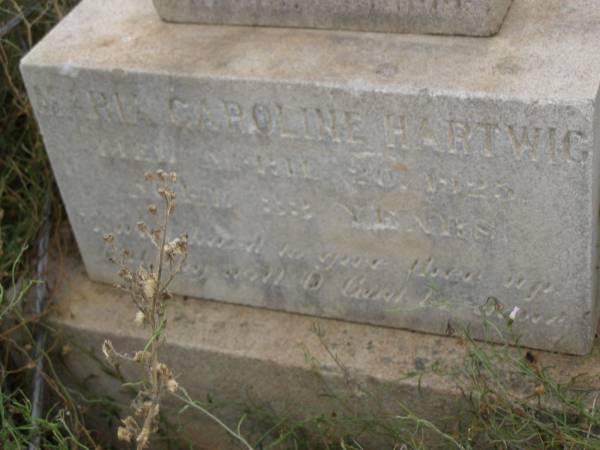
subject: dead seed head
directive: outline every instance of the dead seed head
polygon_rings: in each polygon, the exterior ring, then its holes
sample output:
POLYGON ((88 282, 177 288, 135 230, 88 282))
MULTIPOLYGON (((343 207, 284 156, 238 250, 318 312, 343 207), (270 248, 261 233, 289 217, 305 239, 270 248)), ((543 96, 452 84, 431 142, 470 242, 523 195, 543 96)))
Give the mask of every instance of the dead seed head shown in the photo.
POLYGON ((167 380, 166 385, 168 391, 172 393, 174 393, 178 391, 179 385, 177 381, 173 378, 171 378, 167 380))
POLYGON ((138 279, 142 281, 145 281, 150 275, 148 271, 142 266, 141 265, 138 269, 137 274, 138 279))
POLYGON ((106 234, 103 236, 103 240, 108 244, 112 244, 114 241, 114 236, 111 234, 106 234))
POLYGON ((155 215, 157 213, 158 209, 156 205, 152 204, 153 205, 149 205, 148 210, 149 213, 153 215, 155 215))
POLYGON ((174 377, 173 376, 172 372, 170 369, 167 365, 163 363, 159 363, 156 367, 156 371, 159 378, 162 382, 166 383, 167 380, 174 377))
POLYGON ((140 232, 144 233, 147 232, 148 229, 145 223, 141 221, 139 222, 137 222, 137 228, 140 232))
POLYGON ((62 346, 61 353, 64 357, 65 356, 69 354, 73 351, 73 347, 69 344, 66 344, 62 346))
POLYGON ((102 351, 105 357, 110 364, 115 365, 116 365, 117 361, 117 354, 110 340, 105 340, 102 346, 102 351))
POLYGON ((120 426, 118 429, 117 434, 118 440, 129 443, 131 442, 134 436, 132 432, 130 432, 127 428, 120 426))
POLYGON ((142 311, 138 311, 136 314, 134 321, 134 323, 138 326, 142 326, 145 322, 145 315, 142 311))
POLYGON ((119 272, 119 277, 125 281, 129 282, 133 281, 133 275, 130 270, 126 267, 122 267, 119 272))
POLYGON ((188 238, 187 234, 184 234, 176 238, 164 246, 164 252, 168 259, 173 260, 177 256, 184 255, 187 251, 188 238))
POLYGON ((173 191, 167 188, 160 186, 157 190, 158 194, 166 200, 166 201, 171 202, 175 200, 176 198, 176 193, 173 191))
POLYGON ((163 363, 159 363, 156 367, 157 376, 160 383, 165 386, 168 391, 172 393, 176 392, 180 386, 175 379, 173 374, 171 370, 167 365, 163 363))
POLYGON ((122 420, 123 424, 129 429, 135 432, 139 429, 139 427, 136 421, 132 416, 129 416, 122 420))
POLYGON ((105 357, 110 360, 115 357, 115 351, 113 345, 110 340, 105 340, 102 346, 102 351, 105 357))
POLYGON ((141 403, 136 410, 136 415, 143 417, 147 415, 151 412, 151 410, 153 403, 148 400, 141 403))
POLYGON ((134 418, 129 416, 122 420, 122 426, 119 425, 117 435, 119 440, 130 443, 135 437, 139 429, 139 426, 134 418))
POLYGON ((143 363, 149 360, 151 356, 150 352, 146 351, 139 351, 135 353, 133 358, 135 362, 143 363))
POLYGON ((157 282, 153 275, 151 274, 143 283, 143 294, 146 300, 150 301, 154 296, 156 292, 157 288, 157 282))
POLYGON ((161 181, 165 183, 168 182, 174 183, 177 181, 177 177, 176 172, 167 172, 161 169, 160 169, 156 171, 156 177, 161 181))
POLYGON ((545 394, 545 386, 542 384, 540 384, 535 387, 534 391, 537 396, 541 396, 545 394))
POLYGON ((167 365, 163 363, 159 363, 156 368, 157 371, 160 377, 165 377, 171 373, 170 370, 167 365))

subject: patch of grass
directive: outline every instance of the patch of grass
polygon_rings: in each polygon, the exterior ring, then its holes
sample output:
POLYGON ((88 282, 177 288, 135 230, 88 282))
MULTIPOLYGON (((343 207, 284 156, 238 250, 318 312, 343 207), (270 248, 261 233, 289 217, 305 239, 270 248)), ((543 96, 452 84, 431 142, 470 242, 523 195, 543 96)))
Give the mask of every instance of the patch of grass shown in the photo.
MULTIPOLYGON (((542 366, 532 352, 507 345, 491 348, 468 338, 468 350, 463 367, 459 368, 466 381, 463 389, 467 406, 464 419, 466 426, 461 440, 470 448, 550 448, 573 449, 600 449, 600 412, 596 406, 596 400, 600 394, 596 383, 586 383, 584 388, 574 379, 561 381, 551 374, 551 368, 542 366)), ((597 379, 598 374, 589 374, 597 379)))
POLYGON ((26 1, 22 0, 0 0, 0 422, 0 442, 3 449, 22 449, 39 441, 40 448, 56 449, 95 448, 94 441, 84 426, 80 407, 73 402, 71 395, 55 372, 50 355, 56 349, 53 342, 42 356, 46 365, 43 374, 46 391, 47 407, 42 418, 32 418, 32 406, 28 396, 31 391, 32 373, 35 363, 34 359, 36 330, 44 326, 40 321, 41 317, 26 312, 24 301, 35 282, 33 273, 38 235, 43 221, 43 204, 48 194, 52 203, 54 230, 58 229, 63 217, 62 208, 44 148, 18 68, 19 61, 77 1, 71 0, 26 1))
POLYGON ((31 403, 26 393, 31 391, 31 379, 30 375, 36 364, 33 356, 36 343, 34 325, 39 318, 23 315, 23 305, 33 287, 37 285, 37 281, 24 281, 17 283, 15 277, 20 260, 18 257, 11 270, 11 282, 6 288, 0 283, 0 348, 2 355, 0 362, 0 441, 4 448, 17 449, 25 448, 30 444, 39 442, 40 448, 58 449, 95 448, 94 440, 85 428, 80 407, 73 401, 70 391, 64 386, 54 370, 53 359, 48 355, 53 351, 52 347, 40 357, 44 359, 46 369, 43 373, 43 380, 50 400, 44 417, 33 417, 31 403), (91 443, 90 448, 81 442, 91 443))
MULTIPOLYGON (((441 425, 413 414, 401 398, 397 399, 395 411, 386 411, 387 416, 358 413, 345 407, 347 400, 334 392, 328 392, 339 407, 335 415, 325 414, 301 419, 279 416, 265 407, 251 407, 246 412, 246 420, 268 430, 257 443, 262 450, 283 448, 298 449, 366 450, 373 438, 385 443, 385 449, 426 449, 435 448, 471 450, 478 449, 600 449, 600 406, 597 401, 600 396, 600 374, 590 374, 584 382, 577 379, 560 380, 552 373, 552 368, 543 366, 530 351, 521 347, 511 337, 502 345, 488 345, 472 339, 466 330, 461 334, 466 353, 461 364, 445 367, 435 363, 425 369, 404 375, 423 379, 433 374, 447 378, 447 385, 454 384, 462 392, 460 408, 456 410, 452 422, 441 425)), ((320 335, 321 343, 341 372, 347 374, 348 381, 368 397, 372 394, 348 373, 333 351, 328 348, 326 336, 320 335)), ((322 361, 314 361, 314 368, 322 367, 322 361)))
MULTIPOLYGON (((42 222, 42 207, 46 193, 51 193, 55 222, 60 222, 63 214, 43 144, 18 68, 19 61, 77 1, 75 0, 48 0, 44 1, 0 0, 0 282, 6 283, 11 267, 25 245, 32 247, 42 222)), ((30 266, 25 264, 19 270, 26 271, 30 266)))
POLYGON ((81 449, 87 449, 91 448, 82 443, 73 433, 66 422, 64 410, 49 410, 45 418, 33 419, 31 404, 27 396, 20 390, 10 393, 0 390, 0 422, 2 426, 0 430, 0 440, 3 444, 3 448, 18 450, 27 448, 32 442, 33 436, 40 436, 39 446, 43 449, 52 449, 69 450, 74 448, 81 449))

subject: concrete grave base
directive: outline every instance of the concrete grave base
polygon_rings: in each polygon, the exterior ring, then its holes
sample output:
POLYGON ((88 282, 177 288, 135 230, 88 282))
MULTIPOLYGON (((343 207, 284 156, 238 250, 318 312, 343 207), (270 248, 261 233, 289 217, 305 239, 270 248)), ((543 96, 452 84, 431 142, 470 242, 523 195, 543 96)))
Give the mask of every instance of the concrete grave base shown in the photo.
MULTIPOLYGON (((158 201, 142 173, 159 168, 178 173, 177 210, 171 227, 174 234, 189 232, 189 265, 172 288, 176 294, 445 335, 448 329, 470 325, 473 335, 483 339, 485 330, 477 328, 483 314, 491 316, 489 299, 523 310, 513 328, 526 346, 581 355, 590 351, 600 310, 597 306, 597 244, 600 203, 600 112, 596 98, 600 81, 600 11, 591 0, 516 0, 499 35, 485 39, 267 28, 168 24, 158 18, 150 0, 85 0, 23 59, 21 68, 62 197, 89 275, 97 281, 116 282, 114 268, 108 263, 102 236, 108 232, 142 258, 147 244, 130 224, 147 219, 146 205, 158 201)), ((505 318, 496 313, 495 324, 502 327, 505 318)))
MULTIPOLYGON (((164 358, 193 398, 201 401, 209 398, 224 405, 216 410, 233 427, 245 412, 256 410, 268 411, 273 420, 289 417, 298 418, 338 415, 388 417, 407 413, 400 405, 450 431, 456 426, 462 396, 452 377, 428 373, 422 378, 405 376, 419 371, 427 372, 436 364, 440 367, 463 367, 468 346, 460 339, 339 321, 190 298, 175 298, 168 309, 169 321, 164 358)), ((90 281, 79 260, 69 260, 54 294, 58 307, 49 320, 75 347, 65 358, 72 384, 85 384, 93 393, 112 396, 127 406, 128 400, 120 381, 103 371, 99 362, 103 360, 100 350, 103 339, 110 339, 118 350, 131 352, 143 347, 148 331, 134 325, 135 309, 126 295, 109 286, 90 281)), ((540 364, 548 367, 556 378, 564 381, 579 375, 598 373, 600 361, 597 346, 590 357, 578 357, 531 351, 540 364)), ((182 417, 185 433, 198 448, 235 448, 225 433, 201 415, 187 411, 182 417)), ((177 422, 179 405, 164 409, 167 417, 177 422)), ((515 393, 531 391, 532 387, 515 382, 515 393)), ((123 367, 129 382, 135 379, 135 374, 127 367, 123 367)), ((525 355, 527 350, 514 348, 515 353, 525 355)), ((375 437, 366 437, 367 442, 377 442, 375 437)), ((492 345, 482 344, 484 348, 499 348, 492 345)))

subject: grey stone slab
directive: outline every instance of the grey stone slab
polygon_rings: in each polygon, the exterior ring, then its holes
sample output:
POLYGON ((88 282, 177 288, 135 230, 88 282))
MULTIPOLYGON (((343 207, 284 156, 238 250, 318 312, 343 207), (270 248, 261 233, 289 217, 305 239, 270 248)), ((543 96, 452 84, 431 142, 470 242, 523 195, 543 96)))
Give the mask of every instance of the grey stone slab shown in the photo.
MULTIPOLYGON (((175 297, 168 307, 167 342, 161 357, 177 375, 177 380, 194 399, 211 398, 217 410, 210 410, 235 429, 241 416, 248 413, 253 416, 244 423, 243 433, 253 444, 271 426, 259 422, 265 429, 257 429, 251 424, 267 410, 277 419, 298 420, 336 412, 341 416, 382 417, 404 413, 398 404, 409 405, 412 412, 441 426, 456 426, 455 419, 461 398, 456 379, 432 373, 421 377, 407 375, 417 370, 428 370, 437 365, 461 367, 466 348, 456 339, 279 312, 202 300, 189 301, 175 297), (316 323, 327 346, 339 356, 343 369, 328 354, 315 332, 316 323)), ((80 388, 83 380, 94 380, 87 385, 91 392, 120 400, 127 412, 131 400, 120 379, 111 376, 99 362, 105 360, 101 352, 103 340, 110 339, 118 350, 130 354, 144 347, 148 330, 131 324, 136 310, 128 296, 111 287, 90 281, 80 263, 69 258, 61 267, 59 288, 53 292, 57 305, 50 319, 53 326, 74 350, 64 358, 69 371, 64 380, 80 388)), ((217 449, 240 449, 228 443, 218 429, 208 427, 212 422, 201 414, 190 412, 180 415, 181 405, 166 398, 160 409, 177 425, 181 419, 185 425, 177 431, 190 439, 196 448, 217 449)), ((361 442, 369 448, 392 448, 390 444, 370 433, 361 433, 361 442)), ((126 363, 120 366, 127 380, 140 379, 138 368, 126 363)), ((587 367, 573 357, 563 359, 575 362, 568 373, 581 374, 573 369, 587 367)), ((343 434, 340 420, 340 435, 356 434, 356 426, 353 422, 343 434)), ((541 360, 548 365, 558 358, 550 358, 541 360)))
MULTIPOLYGON (((470 347, 460 340, 406 331, 201 300, 191 301, 175 297, 168 307, 167 343, 162 357, 177 375, 178 381, 194 399, 212 398, 215 405, 227 405, 214 412, 234 428, 242 415, 248 416, 242 429, 246 437, 252 437, 251 432, 262 433, 251 426, 257 408, 262 407, 271 412, 276 420, 284 417, 297 420, 335 412, 341 417, 388 417, 407 414, 401 404, 418 417, 428 420, 452 434, 462 410, 474 407, 462 397, 470 392, 467 365, 470 347), (339 364, 327 352, 327 348, 334 353, 339 364), (317 323, 322 339, 314 332, 317 323)), ((108 337, 118 350, 132 354, 146 344, 148 330, 131 325, 136 310, 128 296, 111 287, 91 282, 80 265, 69 259, 58 275, 60 282, 54 293, 57 305, 49 319, 55 329, 74 343, 74 350, 64 358, 69 370, 64 380, 81 389, 82 382, 93 393, 121 400, 127 412, 130 400, 120 380, 110 375, 98 362, 104 360, 101 351, 102 342, 108 337)), ((600 349, 596 344, 593 354, 586 358, 531 351, 538 367, 543 367, 548 378, 577 390, 591 409, 597 396, 600 349)), ((181 418, 186 424, 177 430, 191 439, 195 448, 217 449, 240 448, 220 439, 225 434, 207 426, 208 421, 202 414, 180 413, 181 405, 164 403, 161 408, 174 424, 181 418)), ((480 350, 486 352, 496 364, 501 356, 507 358, 506 367, 497 366, 499 379, 511 379, 509 396, 514 399, 528 398, 537 404, 538 398, 532 398, 533 385, 531 378, 524 380, 514 364, 525 359, 526 349, 515 349, 507 354, 491 345, 482 344, 480 350), (515 358, 511 364, 506 356, 515 358)), ((367 432, 360 435, 361 445, 371 449, 388 449, 394 446, 367 432)), ((140 376, 130 365, 121 364, 128 380, 138 380, 140 376)), ((351 422, 347 431, 352 437, 357 432, 355 422, 351 422)), ((446 441, 426 448, 452 448, 446 441)), ((436 434, 424 432, 430 439, 436 434)), ((541 402, 549 402, 545 395, 541 402)))
POLYGON ((588 0, 516 0, 501 35, 489 40, 467 38, 169 24, 159 21, 149 0, 86 0, 25 58, 22 69, 61 192, 88 272, 94 280, 115 281, 115 269, 107 260, 101 236, 110 231, 140 256, 146 247, 133 226, 154 198, 142 178, 142 172, 160 167, 179 172, 181 183, 175 229, 190 232, 190 264, 174 289, 177 293, 242 304, 443 334, 468 326, 477 338, 498 339, 484 329, 484 318, 503 330, 504 321, 492 303, 522 308, 513 327, 527 346, 583 354, 591 348, 597 318, 596 287, 598 204, 597 94, 600 69, 600 57, 595 44, 600 36, 600 11, 588 0))
POLYGON ((490 36, 498 32, 513 0, 377 0, 373 1, 355 0, 154 0, 154 4, 160 16, 165 20, 175 22, 227 25, 240 25, 311 28, 403 33, 490 36))

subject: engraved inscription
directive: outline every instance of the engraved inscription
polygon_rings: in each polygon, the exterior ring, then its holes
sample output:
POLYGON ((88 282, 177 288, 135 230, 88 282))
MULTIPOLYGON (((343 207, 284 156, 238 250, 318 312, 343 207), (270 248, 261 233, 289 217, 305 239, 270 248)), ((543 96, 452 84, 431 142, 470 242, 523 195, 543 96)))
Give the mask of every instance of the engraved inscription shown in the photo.
MULTIPOLYGON (((540 259, 540 248, 580 225, 571 213, 589 198, 576 198, 573 210, 561 205, 587 180, 593 147, 589 127, 576 114, 559 123, 515 103, 505 109, 480 114, 476 102, 403 95, 366 105, 343 92, 319 96, 262 95, 260 88, 242 99, 237 90, 201 89, 183 95, 176 86, 150 100, 95 88, 78 97, 76 142, 85 156, 67 176, 82 181, 72 195, 87 200, 95 184, 85 180, 93 169, 114 183, 115 200, 104 199, 72 215, 75 228, 99 239, 108 230, 138 250, 144 246, 136 227, 128 226, 134 206, 157 202, 156 195, 130 177, 157 166, 178 172, 181 183, 177 196, 178 210, 171 229, 189 231, 190 263, 184 273, 186 288, 195 295, 228 300, 276 305, 329 315, 404 326, 414 318, 477 320, 490 318, 500 323, 507 315, 485 303, 492 296, 508 308, 518 305, 523 312, 514 323, 550 327, 565 325, 556 303, 567 297, 552 268, 540 259), (88 140, 99 127, 104 133, 102 139, 88 140), (106 231, 106 216, 114 224, 106 231)), ((71 100, 55 98, 55 90, 42 91, 37 99, 45 113, 65 117, 71 100)))
POLYGON ((449 176, 430 173, 426 175, 426 193, 430 195, 439 195, 462 196, 468 199, 476 200, 497 201, 505 201, 514 199, 515 192, 507 182, 499 181, 477 180, 467 180, 457 175, 449 176))
POLYGON ((484 220, 460 218, 432 211, 421 213, 410 210, 393 210, 376 206, 359 206, 348 204, 338 204, 349 215, 353 228, 368 231, 399 231, 407 233, 421 233, 427 236, 449 238, 454 238, 477 241, 486 240, 493 240, 495 235, 495 225, 484 220))
POLYGON ((380 116, 366 116, 358 111, 344 110, 331 107, 296 107, 265 103, 246 106, 229 100, 204 99, 196 104, 190 104, 178 99, 170 101, 171 109, 177 105, 177 110, 171 110, 172 124, 176 126, 215 132, 233 132, 251 135, 256 134, 285 139, 336 144, 348 144, 351 152, 354 146, 364 151, 365 147, 374 151, 397 157, 407 152, 428 152, 466 158, 476 155, 486 158, 496 158, 508 155, 517 161, 559 163, 581 163, 589 158, 588 152, 589 138, 583 131, 544 126, 516 125, 512 123, 499 123, 477 122, 411 114, 384 113, 380 116), (384 138, 380 142, 372 139, 379 135, 384 138), (377 131, 381 129, 385 130, 382 134, 377 131))
MULTIPOLYGON (((240 252, 258 256, 260 261, 268 259, 269 249, 274 248, 279 262, 268 263, 264 262, 213 267, 206 264, 192 264, 184 271, 199 285, 203 285, 212 274, 220 274, 231 283, 278 287, 290 290, 300 289, 308 293, 317 293, 331 284, 342 298, 354 301, 364 301, 379 304, 389 309, 390 313, 414 312, 423 309, 435 309, 449 311, 467 308, 476 316, 503 319, 502 314, 494 306, 484 302, 448 297, 443 286, 463 285, 461 286, 484 285, 491 282, 490 274, 456 265, 439 264, 433 255, 402 262, 402 255, 394 258, 360 254, 351 254, 333 250, 314 252, 287 242, 279 243, 268 242, 261 235, 249 240, 241 240, 231 237, 231 232, 223 229, 218 232, 204 232, 196 230, 190 240, 190 252, 205 255, 202 250, 194 252, 195 247, 221 252, 240 252), (379 273, 392 273, 396 267, 407 267, 387 282, 372 278, 379 273), (312 264, 313 269, 298 272, 297 267, 305 267, 312 264)), ((555 292, 553 285, 548 281, 529 280, 523 275, 511 275, 502 282, 506 298, 520 299, 529 305, 544 300, 555 292)), ((547 316, 533 309, 528 309, 518 318, 518 322, 543 323, 548 326, 559 326, 565 319, 559 316, 547 316)), ((139 239, 139 232, 131 227, 116 232, 124 237, 139 239)), ((95 226, 94 231, 100 240, 105 231, 95 226)))
POLYGON ((303 200, 299 201, 292 200, 284 201, 274 198, 262 197, 261 200, 263 207, 263 212, 269 215, 273 215, 277 217, 286 217, 297 218, 308 221, 314 218, 314 215, 310 204, 303 200))
POLYGON ((191 100, 178 96, 173 96, 165 100, 162 111, 153 104, 151 111, 138 96, 112 91, 89 90, 81 95, 73 95, 68 98, 60 97, 57 89, 51 86, 33 88, 38 115, 71 116, 125 125, 154 122, 164 127, 165 120, 174 127, 202 133, 214 133, 273 138, 300 142, 329 144, 343 147, 347 153, 369 153, 383 155, 396 160, 409 154, 430 153, 463 160, 471 158, 498 159, 510 158, 523 164, 580 164, 588 162, 590 157, 591 136, 583 130, 568 128, 560 124, 546 124, 538 120, 533 123, 515 123, 511 121, 476 121, 439 114, 420 112, 418 107, 407 107, 405 111, 389 111, 389 106, 367 113, 358 109, 340 108, 333 105, 293 105, 280 101, 262 101, 247 103, 226 98, 207 97, 191 100))
POLYGON ((284 268, 280 267, 275 267, 267 265, 253 265, 253 266, 241 268, 239 267, 233 267, 225 268, 223 272, 229 280, 240 282, 247 282, 253 284, 268 285, 277 286, 281 285, 286 273, 284 268))

